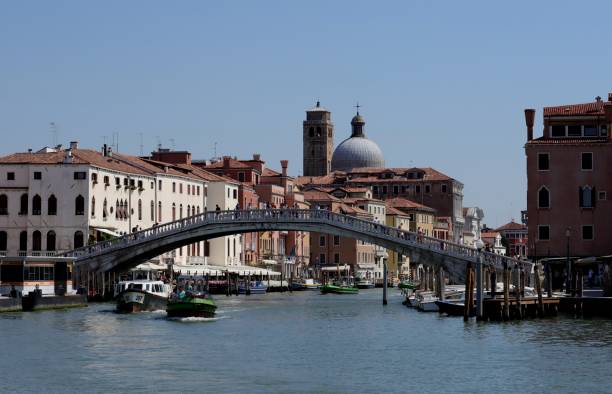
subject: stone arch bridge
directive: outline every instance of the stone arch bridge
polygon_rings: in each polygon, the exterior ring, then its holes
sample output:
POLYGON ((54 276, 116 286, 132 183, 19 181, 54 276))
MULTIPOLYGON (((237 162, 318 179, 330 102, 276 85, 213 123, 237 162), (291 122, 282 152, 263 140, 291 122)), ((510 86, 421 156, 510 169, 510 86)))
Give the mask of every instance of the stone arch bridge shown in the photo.
POLYGON ((452 281, 459 282, 464 280, 467 263, 477 263, 480 252, 484 266, 498 270, 502 270, 504 266, 510 267, 527 264, 527 262, 487 252, 481 252, 471 247, 421 235, 353 217, 324 210, 268 209, 225 211, 208 212, 167 223, 67 252, 66 256, 74 259, 75 269, 93 272, 124 271, 161 254, 195 242, 232 234, 267 231, 309 231, 354 238, 409 256, 411 262, 444 269, 452 281))

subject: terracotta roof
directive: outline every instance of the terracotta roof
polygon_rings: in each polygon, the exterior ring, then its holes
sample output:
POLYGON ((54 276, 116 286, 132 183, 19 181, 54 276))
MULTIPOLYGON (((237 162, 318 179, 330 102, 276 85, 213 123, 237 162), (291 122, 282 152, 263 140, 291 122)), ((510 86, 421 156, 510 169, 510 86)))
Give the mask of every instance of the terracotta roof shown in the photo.
POLYGON ((512 221, 496 229, 497 233, 498 232, 506 230, 527 230, 527 226, 523 224, 514 222, 515 221, 512 221))
POLYGON ((568 145, 598 144, 605 143, 609 143, 608 138, 595 138, 591 137, 579 138, 548 138, 541 137, 528 141, 525 145, 545 145, 549 144, 568 145))
MULTIPOLYGON (((231 158, 229 160, 229 168, 234 169, 238 168, 243 169, 251 169, 255 170, 254 168, 238 160, 231 158)), ((215 169, 220 169, 224 168, 224 160, 222 159, 208 165, 204 167, 206 168, 215 169)))
POLYGON ((481 234, 481 238, 495 238, 498 236, 500 236, 500 233, 498 232, 482 232, 481 234))
POLYGON ((333 173, 325 176, 319 176, 315 177, 309 176, 303 176, 297 177, 296 182, 295 180, 296 185, 300 186, 307 185, 327 185, 335 183, 335 177, 333 173))
POLYGON ((391 216, 407 216, 407 214, 391 206, 387 206, 386 209, 386 215, 391 216))
POLYGON ((282 174, 269 168, 264 168, 262 174, 262 176, 266 176, 270 177, 279 176, 282 174))
POLYGON ((363 210, 358 207, 345 204, 340 204, 340 206, 335 210, 338 212, 345 214, 359 214, 366 215, 370 214, 367 211, 363 210))
POLYGON ((328 201, 339 202, 342 201, 338 198, 334 196, 324 192, 316 190, 309 190, 304 192, 304 199, 307 201, 328 201))
POLYGON ((400 208, 409 209, 417 209, 426 211, 435 212, 435 209, 415 202, 401 197, 396 197, 398 198, 393 198, 385 200, 386 205, 395 208, 402 209, 400 208))
POLYGON ((588 103, 566 105, 550 107, 544 107, 543 114, 545 117, 556 116, 585 116, 604 115, 604 107, 607 103, 602 100, 588 103))

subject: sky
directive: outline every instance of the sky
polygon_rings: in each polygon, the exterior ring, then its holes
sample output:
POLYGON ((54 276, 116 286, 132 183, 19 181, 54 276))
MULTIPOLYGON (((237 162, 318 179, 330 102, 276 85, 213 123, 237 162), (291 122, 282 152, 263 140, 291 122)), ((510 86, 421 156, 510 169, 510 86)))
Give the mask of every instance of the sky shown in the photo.
POLYGON ((336 145, 350 135, 350 120, 359 101, 368 137, 379 144, 389 167, 432 167, 464 183, 464 205, 484 208, 486 225, 494 227, 519 216, 526 207, 525 130, 523 108, 536 108, 536 136, 541 135, 542 107, 591 101, 612 91, 611 77, 612 49, 607 38, 612 2, 538 1, 306 1, 147 1, 1 1, 0 15, 0 155, 78 139, 80 146, 97 149, 118 134, 120 152, 132 154, 149 153, 158 146, 190 151, 196 159, 212 158, 216 154, 247 158, 258 152, 271 168, 280 168, 279 160, 288 158, 290 174, 302 174, 302 120, 317 100, 332 113, 336 145))

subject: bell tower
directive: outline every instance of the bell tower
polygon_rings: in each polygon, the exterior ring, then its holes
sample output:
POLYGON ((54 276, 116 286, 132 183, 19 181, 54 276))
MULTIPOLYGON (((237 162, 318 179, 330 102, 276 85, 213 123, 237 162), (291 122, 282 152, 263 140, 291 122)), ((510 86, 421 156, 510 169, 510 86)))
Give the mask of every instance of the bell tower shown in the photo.
POLYGON ((316 107, 306 111, 306 120, 303 121, 303 176, 323 176, 329 174, 331 170, 331 162, 333 151, 333 124, 331 121, 331 113, 327 110, 320 106, 320 102, 317 100, 316 107))

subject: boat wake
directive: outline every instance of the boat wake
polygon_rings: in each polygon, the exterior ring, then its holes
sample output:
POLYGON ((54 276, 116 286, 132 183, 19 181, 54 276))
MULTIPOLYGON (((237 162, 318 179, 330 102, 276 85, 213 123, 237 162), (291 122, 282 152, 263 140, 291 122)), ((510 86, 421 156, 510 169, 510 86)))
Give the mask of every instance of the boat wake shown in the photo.
POLYGON ((219 320, 227 318, 227 316, 221 316, 217 317, 210 318, 200 317, 170 317, 166 319, 168 320, 187 323, 208 322, 212 322, 219 321, 219 320))

